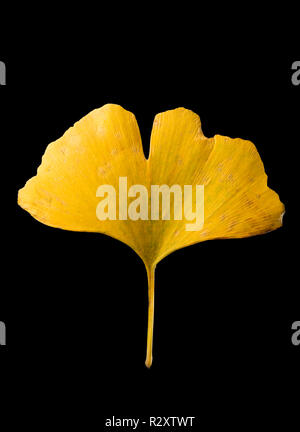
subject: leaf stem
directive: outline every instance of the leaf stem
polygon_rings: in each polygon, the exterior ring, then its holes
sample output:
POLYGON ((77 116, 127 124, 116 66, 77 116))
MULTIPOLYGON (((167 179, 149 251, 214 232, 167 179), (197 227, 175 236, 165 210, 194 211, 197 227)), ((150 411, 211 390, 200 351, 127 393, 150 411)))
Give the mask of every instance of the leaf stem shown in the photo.
POLYGON ((146 267, 147 271, 148 283, 148 321, 147 344, 147 352, 145 364, 146 364, 147 368, 151 367, 153 358, 152 354, 153 348, 153 339, 154 317, 154 297, 155 275, 155 266, 150 267, 146 267))

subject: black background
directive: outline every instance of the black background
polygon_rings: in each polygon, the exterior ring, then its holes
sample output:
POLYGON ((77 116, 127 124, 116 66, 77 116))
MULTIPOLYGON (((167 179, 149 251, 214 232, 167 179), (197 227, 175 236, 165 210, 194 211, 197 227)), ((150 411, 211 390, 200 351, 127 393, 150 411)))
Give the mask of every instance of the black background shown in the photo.
POLYGON ((40 43, 38 33, 18 37, 1 55, 7 66, 7 87, 0 87, 2 178, 2 279, 0 299, 0 319, 7 324, 7 347, 0 347, 1 377, 8 404, 18 407, 24 421, 34 422, 38 413, 44 413, 47 421, 56 424, 57 413, 62 413, 64 422, 89 423, 102 430, 105 418, 114 415, 118 417, 197 415, 198 428, 208 421, 212 430, 217 423, 239 429, 243 424, 260 425, 292 421, 296 417, 300 348, 291 344, 292 323, 300 319, 298 270, 299 130, 299 88, 291 84, 291 64, 299 58, 299 51, 289 51, 268 38, 254 47, 252 40, 238 44, 239 34, 232 44, 210 45, 201 34, 168 34, 164 40, 153 35, 142 43, 137 32, 119 34, 113 41, 114 31, 99 34, 98 38, 80 43, 69 34, 53 46, 53 27, 49 39, 40 43), (67 128, 90 111, 107 103, 117 103, 134 113, 139 124, 146 155, 153 119, 156 113, 181 106, 191 109, 200 115, 204 134, 209 137, 218 134, 249 139, 255 143, 264 163, 271 188, 277 191, 286 207, 283 228, 265 235, 241 240, 218 240, 192 246, 169 255, 157 266, 153 366, 149 371, 145 366, 147 311, 147 281, 143 264, 134 252, 124 244, 99 234, 76 233, 58 230, 42 225, 16 205, 17 191, 36 171, 47 144, 61 136, 67 128))

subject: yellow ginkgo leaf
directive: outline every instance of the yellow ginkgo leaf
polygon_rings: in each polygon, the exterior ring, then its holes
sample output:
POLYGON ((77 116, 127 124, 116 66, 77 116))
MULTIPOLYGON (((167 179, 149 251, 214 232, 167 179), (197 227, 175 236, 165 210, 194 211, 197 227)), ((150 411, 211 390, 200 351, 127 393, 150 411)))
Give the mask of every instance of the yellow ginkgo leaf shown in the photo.
POLYGON ((157 263, 173 251, 195 243, 218 238, 240 238, 265 233, 281 226, 284 207, 276 193, 268 188, 263 164, 253 143, 240 139, 233 139, 217 135, 209 139, 203 135, 199 117, 190 110, 180 108, 159 114, 155 118, 151 136, 150 154, 148 160, 144 156, 139 129, 134 115, 117 105, 108 104, 91 112, 72 127, 59 139, 48 146, 36 175, 19 192, 18 203, 36 219, 49 226, 75 231, 97 232, 111 236, 129 245, 142 259, 147 270, 149 302, 147 350, 146 365, 150 368, 152 361, 153 321, 154 317, 154 273, 157 263), (198 206, 197 192, 202 200, 198 206), (197 185, 198 189, 195 196, 193 190, 197 185), (156 203, 152 199, 156 192, 156 203), (200 212, 204 218, 200 220, 200 212))

